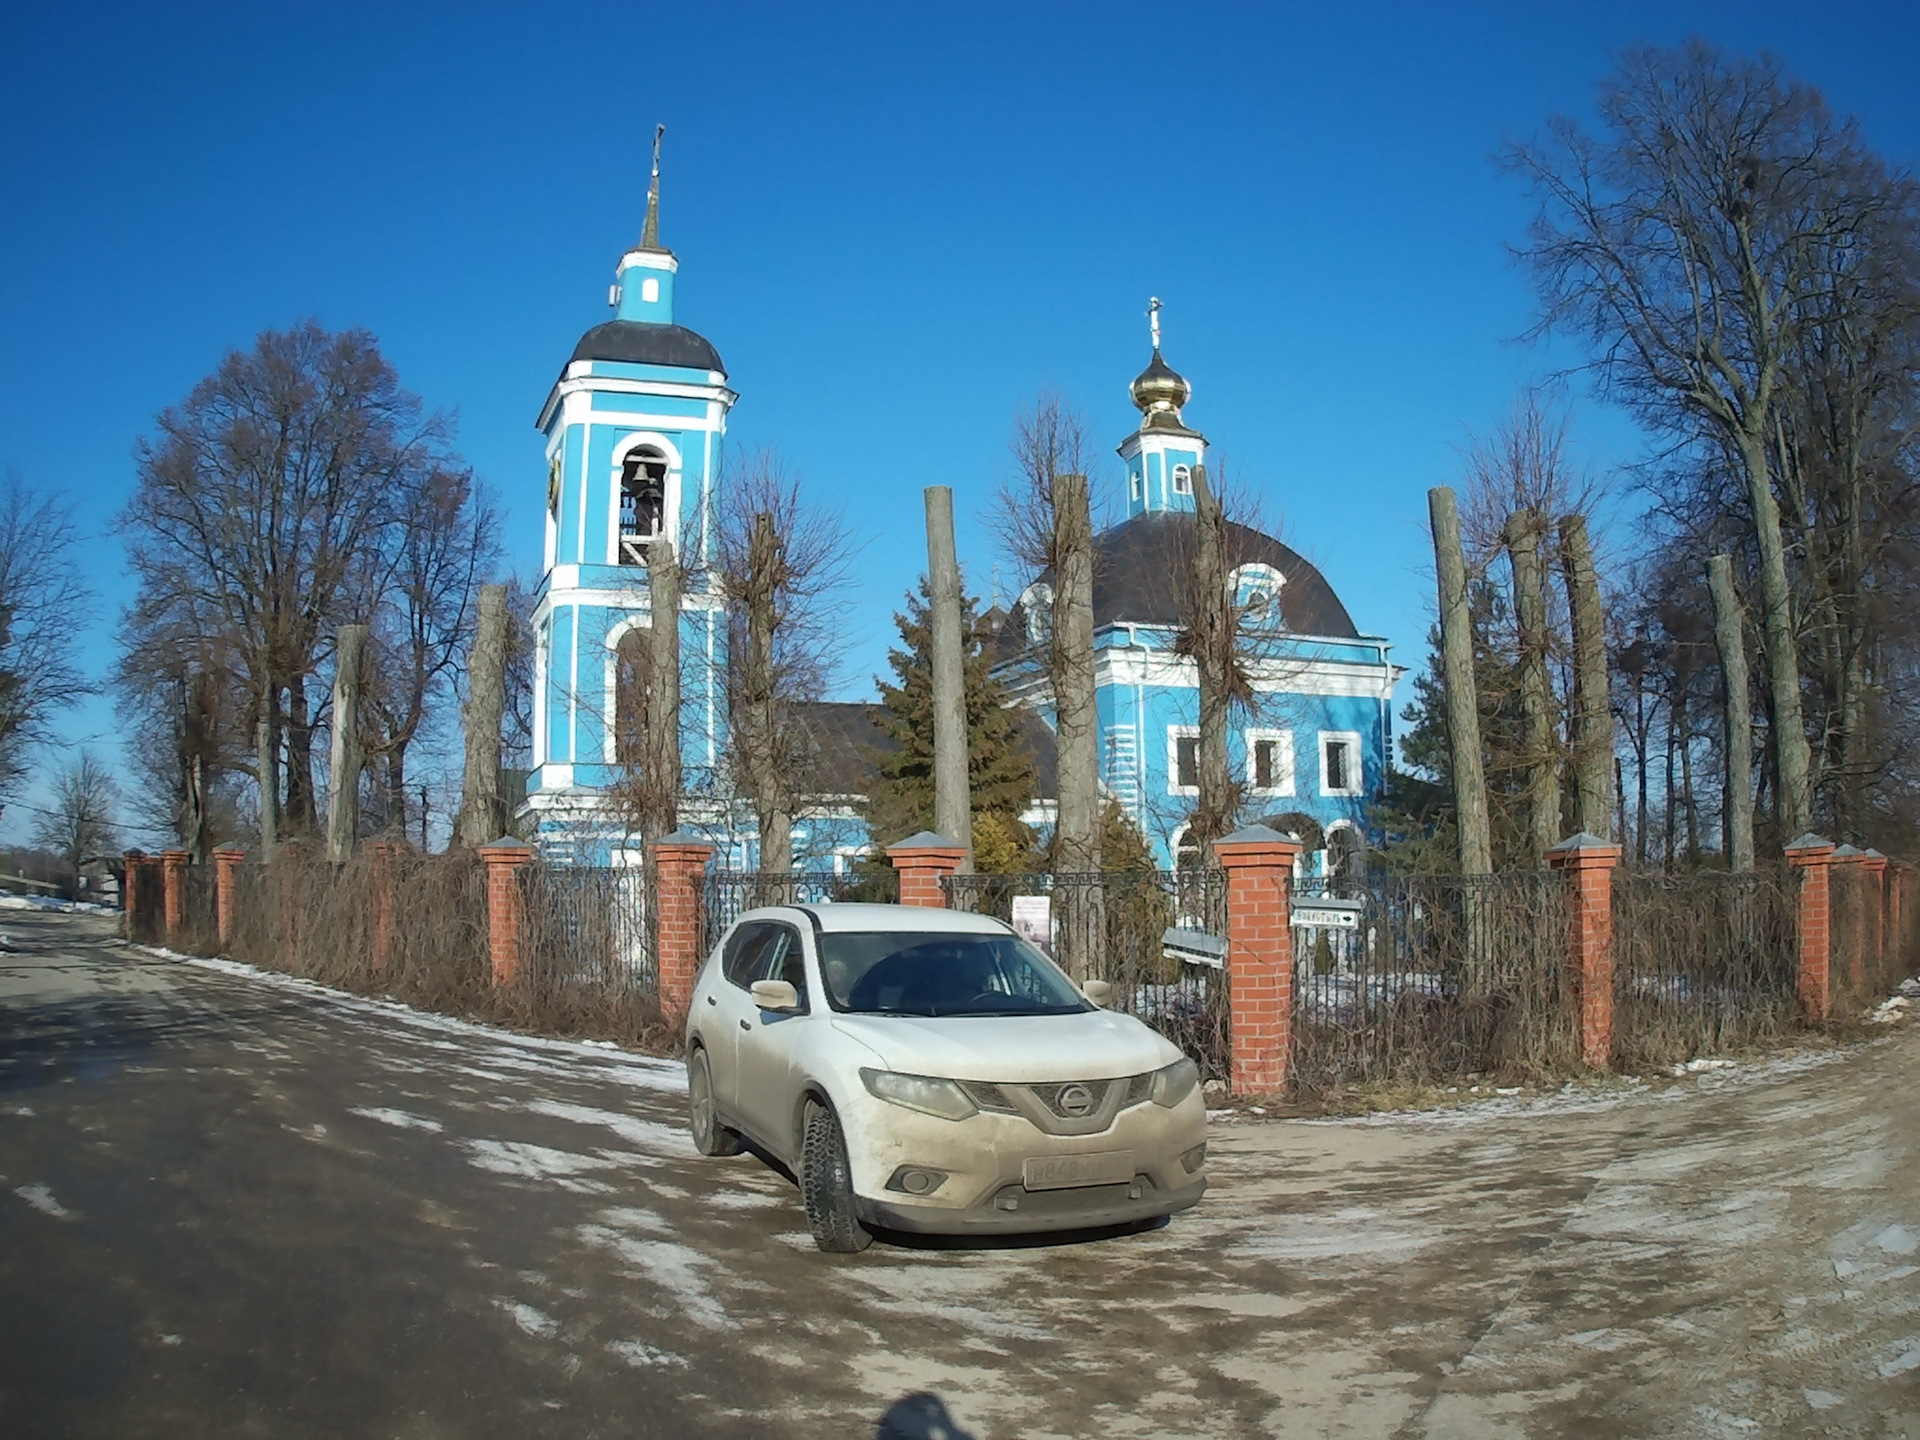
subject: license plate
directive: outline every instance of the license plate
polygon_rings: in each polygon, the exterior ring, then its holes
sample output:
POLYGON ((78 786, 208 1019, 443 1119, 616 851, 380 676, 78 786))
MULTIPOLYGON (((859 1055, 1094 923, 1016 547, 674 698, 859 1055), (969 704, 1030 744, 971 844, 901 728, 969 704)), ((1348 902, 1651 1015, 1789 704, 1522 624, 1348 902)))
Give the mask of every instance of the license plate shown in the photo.
POLYGON ((1120 1151, 1027 1158, 1023 1166, 1023 1183, 1028 1190, 1064 1188, 1131 1181, 1136 1173, 1131 1151, 1120 1151))

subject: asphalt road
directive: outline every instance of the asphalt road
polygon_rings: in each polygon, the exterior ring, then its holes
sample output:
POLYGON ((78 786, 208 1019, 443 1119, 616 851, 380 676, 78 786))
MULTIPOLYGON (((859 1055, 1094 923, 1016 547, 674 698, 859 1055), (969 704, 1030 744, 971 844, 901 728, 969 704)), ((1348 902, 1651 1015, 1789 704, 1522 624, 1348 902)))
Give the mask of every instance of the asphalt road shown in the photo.
POLYGON ((813 1252, 791 1182, 752 1157, 702 1161, 685 1141, 678 1067, 606 1050, 523 1040, 285 982, 142 955, 113 942, 106 921, 6 912, 0 922, 16 953, 0 955, 0 1436, 869 1436, 885 1409, 910 1391, 933 1391, 983 1440, 1108 1436, 1920 1436, 1920 1025, 1856 1050, 1646 1087, 1381 1123, 1234 1122, 1216 1130, 1213 1194, 1162 1230, 1074 1243, 975 1249, 886 1247, 838 1260, 813 1252))

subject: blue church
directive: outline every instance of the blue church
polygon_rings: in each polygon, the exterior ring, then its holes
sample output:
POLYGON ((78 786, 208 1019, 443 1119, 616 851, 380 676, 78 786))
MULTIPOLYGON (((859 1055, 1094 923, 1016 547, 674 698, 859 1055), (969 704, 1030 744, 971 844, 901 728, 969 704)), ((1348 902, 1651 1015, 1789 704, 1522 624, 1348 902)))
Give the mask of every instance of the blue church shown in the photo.
MULTIPOLYGON (((536 603, 532 762, 519 822, 548 859, 560 863, 634 865, 638 843, 614 796, 633 763, 633 717, 623 713, 653 623, 647 568, 656 546, 670 543, 686 574, 677 625, 682 649, 683 826, 710 835, 722 866, 756 868, 757 838, 751 810, 729 784, 727 706, 728 629, 713 562, 726 421, 737 398, 715 346, 674 319, 678 258, 660 243, 658 140, 642 235, 618 260, 608 298, 613 318, 586 331, 572 351, 538 414, 548 470, 544 565, 536 603)), ((1124 519, 1097 537, 1094 591, 1097 699, 1104 787, 1136 821, 1163 867, 1193 858, 1184 830, 1198 793, 1197 672, 1173 647, 1184 618, 1183 531, 1194 524, 1194 469, 1206 463, 1207 440, 1182 419, 1192 387, 1163 360, 1155 300, 1150 363, 1130 386, 1142 422, 1121 444, 1124 519)), ((1276 539, 1240 525, 1230 531, 1232 582, 1251 654, 1255 703, 1229 741, 1243 783, 1243 814, 1299 835, 1322 864, 1340 865, 1366 848, 1368 805, 1382 793, 1388 773, 1394 667, 1384 638, 1361 634, 1318 569, 1276 539)), ((814 753, 811 800, 796 817, 793 852, 798 869, 844 871, 872 842, 858 811, 886 742, 867 703, 814 702, 801 708, 814 753)), ((1034 754, 1043 797, 1026 819, 1043 830, 1053 822, 1051 699, 1044 663, 1049 576, 1039 576, 1009 611, 992 613, 999 675, 1027 716, 1022 732, 1034 754)))

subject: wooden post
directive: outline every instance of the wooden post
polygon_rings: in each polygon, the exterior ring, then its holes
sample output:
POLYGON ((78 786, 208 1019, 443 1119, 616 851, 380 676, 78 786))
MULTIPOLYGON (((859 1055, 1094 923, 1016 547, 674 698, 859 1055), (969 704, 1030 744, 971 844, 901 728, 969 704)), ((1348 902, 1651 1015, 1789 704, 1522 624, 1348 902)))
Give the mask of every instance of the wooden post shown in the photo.
POLYGON ((934 731, 934 828, 964 850, 963 868, 970 870, 972 849, 968 734, 965 707, 961 590, 950 487, 936 486, 924 490, 928 554, 930 658, 934 731))
POLYGON ((1582 1064, 1599 1071, 1608 1068, 1611 1052, 1613 1013, 1613 975, 1611 877, 1622 856, 1621 847, 1581 832, 1556 844, 1547 853, 1548 864, 1567 875, 1569 910, 1569 964, 1580 1023, 1580 1054, 1582 1064))
POLYGON ((1226 973, 1231 1041, 1230 1090, 1239 1096, 1283 1093, 1289 1083, 1293 1028, 1293 967, 1290 926, 1290 879, 1301 845, 1264 826, 1253 824, 1215 842, 1213 851, 1226 874, 1228 923, 1226 973))
POLYGON ((479 590, 476 632, 469 659, 469 698, 464 710, 465 763, 461 805, 454 826, 457 843, 475 849, 505 830, 508 818, 500 794, 500 762, 506 659, 509 635, 509 618, 504 585, 487 585, 479 590))
POLYGON ((1468 875, 1491 874, 1491 848, 1485 779, 1481 751, 1471 623, 1456 501, 1451 487, 1429 489, 1429 506, 1436 565, 1452 778, 1457 807, 1461 871, 1468 875))
POLYGON ((1797 909, 1799 952, 1797 992, 1803 1010, 1815 1023, 1823 1023, 1830 1017, 1830 895, 1829 872, 1835 845, 1823 838, 1806 832, 1792 841, 1785 849, 1789 866, 1801 873, 1797 909))
POLYGON ((363 655, 368 632, 365 624, 345 624, 338 627, 332 713, 327 843, 329 860, 338 865, 351 858, 359 826, 359 784, 364 757, 358 734, 358 713, 363 655))
POLYGON ((227 846, 214 850, 212 857, 215 867, 217 928, 220 951, 227 954, 232 942, 238 919, 238 889, 240 868, 245 859, 245 852, 236 846, 227 846))
POLYGON ((510 985, 517 979, 523 959, 524 909, 521 874, 535 859, 531 845, 505 835, 476 850, 486 868, 489 944, 492 983, 496 988, 510 985))
POLYGON ((191 857, 189 852, 183 849, 169 849, 162 852, 161 861, 163 879, 164 915, 164 932, 166 941, 170 946, 183 936, 185 926, 184 911, 187 866, 191 857))
POLYGON ((1755 863, 1751 761, 1752 735, 1748 666, 1744 647, 1743 613, 1733 586, 1730 556, 1722 554, 1708 558, 1708 577, 1714 612, 1716 645, 1720 658, 1725 699, 1723 746, 1726 759, 1722 805, 1723 839, 1732 872, 1751 873, 1755 863))
POLYGON ((676 1029, 684 1023, 704 953, 703 888, 705 871, 715 848, 697 835, 678 830, 649 846, 657 880, 656 968, 658 1001, 664 1019, 676 1029))
POLYGON ((929 832, 921 832, 887 848, 886 855, 899 874, 900 905, 924 908, 949 908, 941 881, 946 876, 962 872, 967 856, 965 848, 942 836, 929 832))

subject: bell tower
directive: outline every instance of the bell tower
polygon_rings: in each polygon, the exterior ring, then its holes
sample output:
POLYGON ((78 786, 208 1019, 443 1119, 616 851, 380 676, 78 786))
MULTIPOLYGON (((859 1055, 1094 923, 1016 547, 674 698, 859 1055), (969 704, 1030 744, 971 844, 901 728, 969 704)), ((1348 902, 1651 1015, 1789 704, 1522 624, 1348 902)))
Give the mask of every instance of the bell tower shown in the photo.
POLYGON ((715 487, 728 415, 736 400, 719 354, 709 340, 674 320, 679 258, 660 241, 660 126, 656 130, 645 217, 638 241, 620 254, 608 298, 613 317, 587 331, 574 348, 539 413, 547 470, 544 567, 535 613, 534 750, 527 803, 537 816, 542 850, 586 863, 608 863, 589 816, 606 809, 607 791, 632 772, 631 719, 620 714, 652 615, 648 568, 658 546, 670 543, 684 572, 679 630, 681 635, 683 776, 689 793, 709 786, 725 745, 726 636, 722 600, 713 572, 715 487))
POLYGON ((1206 438, 1185 426, 1180 412, 1193 393, 1190 384, 1167 364, 1161 355, 1161 301, 1155 296, 1148 306, 1152 352, 1147 368, 1130 384, 1130 395, 1144 417, 1140 429, 1123 442, 1118 450, 1127 470, 1126 518, 1150 512, 1194 511, 1192 470, 1205 462, 1206 438))

